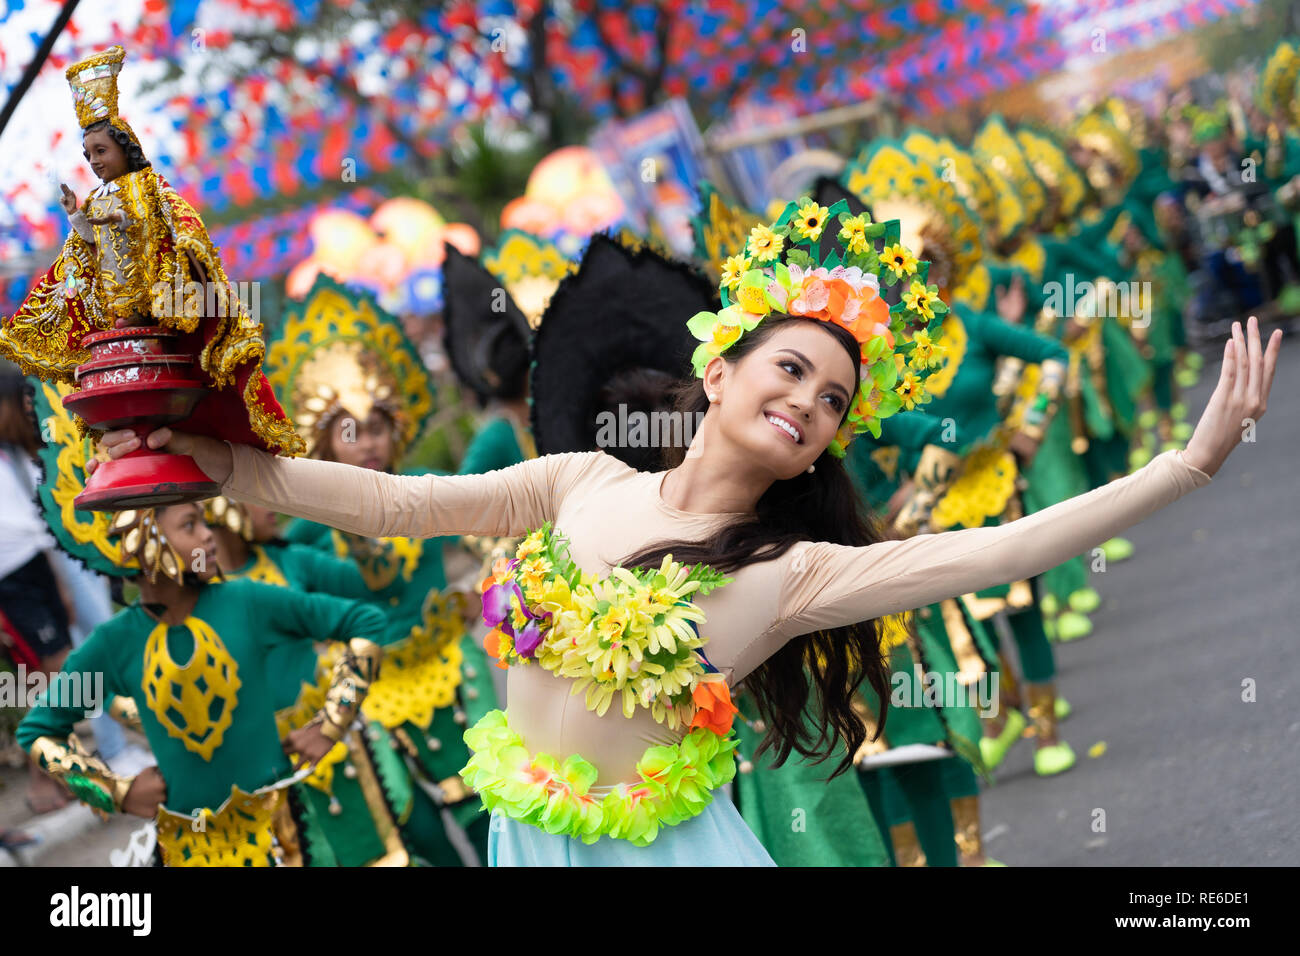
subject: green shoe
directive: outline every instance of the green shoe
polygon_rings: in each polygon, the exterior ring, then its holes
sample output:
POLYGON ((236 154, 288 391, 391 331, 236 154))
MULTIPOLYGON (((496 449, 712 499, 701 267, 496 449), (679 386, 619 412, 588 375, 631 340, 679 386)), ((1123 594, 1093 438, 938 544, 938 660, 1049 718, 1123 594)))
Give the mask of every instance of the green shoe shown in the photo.
POLYGON ((1111 563, 1116 563, 1127 559, 1133 555, 1134 547, 1131 542, 1124 538, 1116 536, 1102 543, 1101 547, 1106 560, 1111 563))
POLYGON ((1288 284, 1281 292, 1277 300, 1278 310, 1285 314, 1291 315, 1300 314, 1300 285, 1288 284))
POLYGON ((991 770, 1000 764, 1013 744, 1019 740, 1026 726, 1026 719, 1020 711, 1012 709, 1008 712, 1006 722, 1002 731, 995 739, 983 735, 978 743, 984 764, 991 770))
POLYGON ((1150 429, 1155 427, 1159 419, 1159 412, 1153 409, 1149 409, 1140 413, 1137 418, 1137 426, 1143 429, 1150 429))
POLYGON ((1180 441, 1185 442, 1193 435, 1194 428, 1191 423, 1184 421, 1180 421, 1175 423, 1172 429, 1173 438, 1180 441))
POLYGON ((1066 611, 1056 618, 1056 627, 1057 639, 1061 642, 1068 642, 1085 637, 1091 633, 1093 629, 1092 623, 1085 615, 1072 611, 1066 611))
POLYGON ((1090 614, 1100 606, 1100 597, 1097 591, 1091 587, 1083 587, 1069 594, 1068 602, 1070 610, 1084 614, 1090 614))
POLYGON ((1055 594, 1049 593, 1043 596, 1040 601, 1040 608, 1042 615, 1045 619, 1049 617, 1053 617, 1059 612, 1059 600, 1055 594))
POLYGON ((1072 713, 1072 707, 1066 699, 1060 696, 1055 697, 1054 709, 1055 715, 1058 721, 1068 718, 1072 713))
POLYGON ((1042 747, 1035 752, 1034 763, 1036 773, 1041 776, 1049 776, 1059 774, 1073 767, 1077 759, 1074 753, 1068 744, 1064 742, 1042 747))
POLYGON ((1129 465, 1131 470, 1135 471, 1146 465, 1154 457, 1151 449, 1145 446, 1133 449, 1130 453, 1129 458, 1129 465))

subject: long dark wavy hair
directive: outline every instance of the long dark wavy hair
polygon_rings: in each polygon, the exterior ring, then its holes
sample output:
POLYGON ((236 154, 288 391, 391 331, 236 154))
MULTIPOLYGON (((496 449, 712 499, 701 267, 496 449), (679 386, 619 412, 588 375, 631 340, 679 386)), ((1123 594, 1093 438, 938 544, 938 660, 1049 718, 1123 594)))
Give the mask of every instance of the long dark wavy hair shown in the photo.
POLYGON ((101 120, 83 129, 83 139, 85 134, 102 130, 106 130, 111 138, 123 148, 127 161, 127 172, 134 172, 151 166, 150 161, 145 157, 141 148, 122 130, 113 125, 107 120, 101 120))
MULTIPOLYGON (((880 648, 880 626, 877 619, 802 635, 791 640, 744 679, 744 686, 754 698, 769 728, 755 756, 775 748, 775 766, 783 764, 792 750, 821 763, 838 752, 841 740, 848 750, 830 776, 837 776, 852 767, 854 754, 867 738, 864 724, 852 707, 853 694, 865 680, 879 698, 878 732, 883 731, 888 705, 888 666, 880 648), (810 708, 815 690, 818 706, 810 708)), ((702 542, 657 542, 623 561, 624 567, 658 566, 667 553, 683 564, 705 563, 724 573, 732 573, 748 565, 778 558, 800 541, 821 541, 850 546, 866 546, 888 537, 860 502, 843 462, 825 451, 816 460, 814 473, 774 482, 758 501, 755 515, 731 523, 702 542)), ((810 320, 774 314, 728 349, 726 361, 739 361, 782 327, 810 320)), ((700 379, 692 379, 674 389, 674 409, 694 421, 710 407, 700 379)), ((860 367, 859 345, 847 331, 832 323, 817 321, 813 324, 833 335, 853 359, 856 380, 860 367)), ((670 469, 684 461, 684 447, 665 447, 663 464, 670 469)))

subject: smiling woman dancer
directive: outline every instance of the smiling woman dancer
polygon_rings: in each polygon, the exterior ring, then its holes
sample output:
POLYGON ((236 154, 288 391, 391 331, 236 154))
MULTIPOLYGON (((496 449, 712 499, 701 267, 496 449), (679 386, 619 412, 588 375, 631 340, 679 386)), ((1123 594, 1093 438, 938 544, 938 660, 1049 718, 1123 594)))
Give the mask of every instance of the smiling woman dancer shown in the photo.
MULTIPOLYGON (((898 228, 804 202, 790 205, 775 225, 755 228, 747 258, 732 257, 723 273, 723 312, 693 317, 690 328, 702 341, 694 362, 699 384, 688 393, 683 408, 706 413, 684 462, 667 472, 641 474, 602 452, 546 456, 483 475, 403 477, 322 461, 281 459, 255 449, 158 429, 147 441, 194 457, 226 495, 365 535, 532 534, 486 583, 485 617, 497 625, 488 647, 509 669, 509 715, 493 711, 465 735, 475 754, 465 772, 494 816, 490 854, 493 865, 771 865, 771 860, 728 801, 710 797, 734 772, 729 686, 743 681, 764 710, 776 754, 829 752, 842 736, 853 754, 865 734, 849 700, 862 679, 884 686, 876 623, 881 617, 1041 572, 1103 541, 1210 481, 1241 438, 1242 419, 1262 416, 1281 344, 1276 331, 1263 351, 1254 319, 1227 342, 1219 383, 1186 450, 1165 452, 1129 476, 1006 525, 885 540, 862 515, 840 458, 846 439, 915 397, 933 347, 924 335, 905 336, 904 320, 943 310, 919 280, 892 310, 879 297, 880 284, 917 273, 917 262, 896 241, 898 228), (821 740, 808 740, 802 711, 815 689, 821 740), (823 258, 817 245, 824 229, 833 249, 823 258)), ((131 432, 106 434, 103 445, 117 457, 138 446, 131 432)))

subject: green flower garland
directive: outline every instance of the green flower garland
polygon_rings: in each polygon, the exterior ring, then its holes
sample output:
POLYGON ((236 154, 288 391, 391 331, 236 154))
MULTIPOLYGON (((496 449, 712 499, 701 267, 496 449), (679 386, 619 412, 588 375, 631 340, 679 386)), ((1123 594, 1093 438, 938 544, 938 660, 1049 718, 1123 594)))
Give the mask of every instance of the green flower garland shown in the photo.
POLYGON ((573 837, 591 845, 603 836, 624 839, 639 847, 652 845, 661 827, 675 825, 698 815, 713 801, 712 791, 733 779, 736 770, 733 754, 737 741, 733 735, 722 736, 702 727, 692 730, 679 744, 648 747, 635 769, 640 780, 634 784, 621 784, 600 797, 590 792, 598 776, 594 765, 576 754, 561 761, 548 754, 530 755, 522 738, 508 726, 505 712, 494 709, 463 734, 473 756, 461 773, 467 784, 477 791, 486 809, 553 834, 573 837))

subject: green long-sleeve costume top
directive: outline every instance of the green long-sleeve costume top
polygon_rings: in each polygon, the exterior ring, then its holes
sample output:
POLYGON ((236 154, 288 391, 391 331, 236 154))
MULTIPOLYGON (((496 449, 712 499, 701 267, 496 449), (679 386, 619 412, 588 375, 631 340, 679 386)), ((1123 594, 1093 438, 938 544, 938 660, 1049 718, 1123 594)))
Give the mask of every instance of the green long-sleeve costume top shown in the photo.
POLYGON ((943 336, 938 341, 948 349, 945 358, 952 368, 951 381, 924 407, 927 414, 939 419, 952 418, 960 428, 963 442, 962 452, 989 435, 1002 420, 993 387, 998 357, 1013 356, 1029 363, 1039 363, 1051 359, 1068 363, 1068 352, 1059 342, 1023 327, 1013 326, 986 312, 963 312, 959 317, 954 310, 945 319, 943 336))
MULTIPOLYGON (((244 580, 205 585, 185 625, 168 627, 154 620, 136 603, 99 626, 66 660, 63 671, 85 682, 102 673, 104 692, 135 699, 142 726, 167 786, 166 808, 182 813, 221 806, 235 785, 248 792, 290 775, 291 766, 282 748, 275 721, 275 683, 267 667, 271 650, 286 643, 361 638, 378 641, 384 626, 383 615, 373 605, 244 580)), ((43 696, 18 728, 17 741, 27 751, 40 736, 64 740, 84 714, 82 709, 51 705, 43 696)))
MULTIPOLYGON (((423 622, 424 603, 430 592, 443 590, 447 586, 442 547, 447 538, 388 538, 376 542, 376 550, 370 557, 359 560, 353 557, 343 534, 326 525, 304 519, 294 519, 284 533, 287 541, 317 549, 342 560, 352 561, 359 570, 372 600, 378 600, 384 606, 386 623, 384 637, 380 643, 388 644, 404 639, 423 622)), ((417 470, 406 474, 425 474, 417 470)))
MULTIPOLYGON (((250 545, 250 557, 240 569, 222 572, 228 580, 248 579, 310 593, 322 593, 355 600, 374 601, 376 596, 371 592, 354 562, 337 558, 316 548, 280 540, 250 545)), ((303 683, 315 684, 318 657, 312 643, 288 642, 271 649, 268 668, 273 680, 277 711, 297 703, 303 683)))

